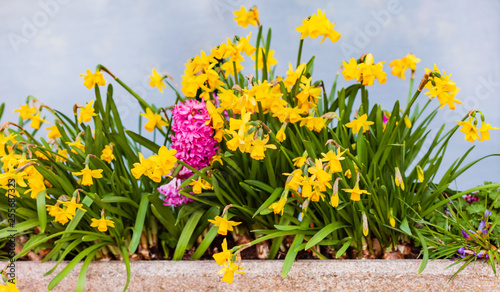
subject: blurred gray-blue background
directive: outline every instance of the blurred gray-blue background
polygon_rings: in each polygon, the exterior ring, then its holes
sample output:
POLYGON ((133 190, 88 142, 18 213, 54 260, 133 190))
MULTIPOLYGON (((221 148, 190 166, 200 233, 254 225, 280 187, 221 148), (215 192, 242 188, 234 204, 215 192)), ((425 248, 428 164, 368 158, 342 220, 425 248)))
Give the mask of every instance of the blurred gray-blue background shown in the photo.
MULTIPOLYGON (((232 12, 242 6, 249 7, 256 4, 260 13, 260 21, 265 28, 272 27, 272 48, 278 61, 276 73, 283 76, 290 62, 295 63, 300 34, 294 30, 304 18, 316 12, 318 8, 323 9, 342 36, 334 45, 327 39, 321 46, 318 39, 306 39, 303 54, 303 61, 316 54, 316 63, 313 76, 315 80, 322 79, 329 87, 342 60, 358 57, 363 53, 373 53, 376 62, 385 61, 384 69, 388 74, 387 84, 370 87, 370 99, 372 103, 379 103, 387 109, 398 99, 405 105, 409 84, 391 75, 388 63, 411 52, 422 60, 417 66, 416 87, 425 69, 436 63, 440 69, 453 74, 452 78, 461 89, 457 97, 464 105, 457 105, 457 111, 442 109, 433 126, 438 127, 445 122, 449 129, 471 109, 483 110, 488 123, 500 128, 500 19, 500 1, 439 1, 367 0, 345 1, 253 1, 231 0, 147 1, 106 1, 102 0, 82 1, 59 0, 19 1, 2 1, 0 16, 0 85, 0 101, 8 104, 2 121, 18 119, 11 111, 20 106, 28 95, 32 95, 46 104, 71 116, 74 103, 83 104, 94 98, 94 92, 84 87, 82 75, 88 67, 94 72, 96 64, 103 64, 149 102, 161 107, 174 103, 174 94, 168 88, 164 94, 148 85, 151 68, 170 73, 179 85, 185 62, 203 50, 207 51, 235 35, 247 35, 251 30, 254 42, 258 30, 250 25, 246 30, 236 25, 232 12)), ((500 158, 494 157, 481 162, 463 175, 456 183, 459 188, 467 188, 482 184, 484 180, 500 182, 500 158)), ((115 86, 115 99, 127 127, 137 131, 139 108, 137 102, 119 86, 115 86)), ((491 141, 477 143, 467 162, 487 154, 500 153, 500 130, 491 132, 491 141)), ((462 133, 456 133, 448 148, 446 167, 474 144, 465 141, 462 133)), ((352 84, 341 79, 339 86, 352 84)), ((424 103, 427 97, 422 94, 420 104, 424 103)), ((108 82, 113 82, 110 77, 105 75, 108 82)))

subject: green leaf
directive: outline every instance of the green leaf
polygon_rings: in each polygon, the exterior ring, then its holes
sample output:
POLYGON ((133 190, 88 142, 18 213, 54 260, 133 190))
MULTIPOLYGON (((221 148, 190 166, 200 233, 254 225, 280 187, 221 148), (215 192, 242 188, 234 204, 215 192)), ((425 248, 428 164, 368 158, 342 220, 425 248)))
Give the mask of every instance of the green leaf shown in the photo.
POLYGON ((69 274, 72 270, 84 257, 93 252, 110 243, 105 242, 107 243, 101 243, 94 245, 91 246, 85 249, 74 257, 63 270, 52 279, 48 286, 49 291, 53 289, 57 284, 69 274))
POLYGON ((154 153, 158 153, 158 151, 160 148, 161 147, 152 141, 134 132, 129 130, 125 130, 126 133, 136 142, 152 151, 154 153))
POLYGON ((350 246, 353 241, 353 239, 351 238, 347 240, 337 252, 336 254, 336 258, 338 258, 342 256, 347 250, 350 246))
POLYGON ((408 219, 404 218, 401 223, 400 228, 403 232, 411 236, 412 234, 412 233, 407 220, 408 219))
MULTIPOLYGON (((285 258, 282 270, 282 277, 285 278, 288 273, 289 272, 298 253, 299 252, 294 250, 303 242, 305 235, 303 234, 300 234, 296 235, 290 247, 285 258)), ((305 228, 309 227, 310 221, 311 221, 310 217, 305 217, 301 223, 301 227, 305 228)))
POLYGON ((85 260, 82 266, 79 274, 75 291, 80 292, 86 291, 84 289, 86 274, 89 266, 92 260, 97 252, 97 250, 89 254, 85 260))
POLYGON ((341 228, 349 226, 341 223, 342 222, 334 222, 330 224, 329 224, 324 227, 309 240, 305 247, 306 250, 311 248, 312 247, 317 244, 334 231, 341 228))
POLYGON ((269 193, 273 193, 275 189, 268 185, 260 181, 254 180, 245 180, 244 182, 250 185, 260 189, 269 193))
POLYGON ((192 254, 191 260, 197 260, 202 256, 212 243, 218 233, 218 229, 215 225, 210 228, 210 229, 198 247, 193 255, 192 254))
POLYGON ((142 194, 142 195, 137 213, 136 221, 133 229, 133 233, 129 246, 129 250, 131 254, 135 253, 136 250, 139 244, 142 232, 144 225, 145 218, 148 210, 149 202, 147 194, 142 194))
POLYGON ((38 218, 40 225, 40 233, 44 233, 46 228, 47 222, 47 216, 45 200, 46 190, 44 190, 39 193, 38 193, 36 201, 37 201, 37 208, 38 218))
POLYGON ((197 211, 193 213, 187 221, 183 229, 178 241, 172 260, 182 260, 182 258, 188 245, 190 239, 200 219, 203 214, 203 211, 199 210, 197 210, 197 211))
POLYGON ((0 230, 0 239, 10 236, 10 234, 14 234, 14 235, 22 233, 24 231, 29 230, 36 227, 40 225, 38 219, 32 219, 19 223, 18 223, 12 228, 8 227, 10 226, 4 228, 0 230))
POLYGON ((426 240, 425 239, 420 232, 416 229, 415 228, 415 233, 416 233, 422 245, 423 259, 417 274, 420 274, 425 268, 427 264, 429 256, 429 252, 427 246, 426 240))
POLYGON ((126 266, 127 278, 126 284, 123 291, 125 292, 127 289, 129 285, 131 276, 131 272, 130 263, 129 254, 125 246, 123 245, 121 245, 121 249, 123 254, 124 261, 126 266))

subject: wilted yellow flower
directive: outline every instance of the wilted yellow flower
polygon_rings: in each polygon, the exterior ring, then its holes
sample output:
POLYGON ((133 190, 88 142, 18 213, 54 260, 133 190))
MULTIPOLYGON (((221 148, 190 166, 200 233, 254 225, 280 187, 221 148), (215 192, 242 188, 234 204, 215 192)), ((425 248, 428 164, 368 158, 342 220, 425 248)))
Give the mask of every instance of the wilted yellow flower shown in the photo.
POLYGON ((140 114, 140 115, 145 117, 149 120, 148 121, 145 125, 145 129, 150 132, 154 132, 152 131, 157 127, 161 130, 163 126, 168 126, 168 123, 163 120, 160 114, 154 114, 150 108, 147 108, 145 114, 140 114))
POLYGON ((366 216, 365 212, 362 212, 362 218, 363 234, 365 237, 368 236, 368 232, 369 232, 367 216, 366 216))
POLYGON ((86 75, 84 74, 80 74, 81 77, 84 77, 84 84, 88 89, 92 89, 95 85, 96 84, 100 86, 104 86, 106 82, 103 76, 103 73, 98 70, 97 69, 95 73, 92 73, 88 68, 86 71, 86 75))
POLYGON ((239 11, 238 10, 234 11, 234 15, 237 16, 233 19, 237 22, 238 25, 243 27, 246 28, 249 24, 254 26, 258 26, 259 24, 259 13, 256 7, 255 6, 251 8, 250 8, 248 12, 246 11, 245 6, 244 8, 243 5, 239 11))
POLYGON ((157 87, 162 94, 163 92, 163 88, 167 87, 163 81, 163 77, 157 72, 155 68, 153 68, 152 71, 152 75, 148 76, 150 77, 149 85, 152 87, 157 87))
POLYGON ((100 219, 91 218, 92 221, 90 225, 92 227, 98 227, 98 230, 101 232, 105 232, 108 230, 108 226, 111 227, 115 227, 114 222, 111 220, 106 219, 104 218, 104 214, 102 214, 100 219))
POLYGON ((402 190, 404 191, 405 188, 401 173, 398 167, 396 167, 395 170, 395 180, 396 186, 401 187, 402 190))

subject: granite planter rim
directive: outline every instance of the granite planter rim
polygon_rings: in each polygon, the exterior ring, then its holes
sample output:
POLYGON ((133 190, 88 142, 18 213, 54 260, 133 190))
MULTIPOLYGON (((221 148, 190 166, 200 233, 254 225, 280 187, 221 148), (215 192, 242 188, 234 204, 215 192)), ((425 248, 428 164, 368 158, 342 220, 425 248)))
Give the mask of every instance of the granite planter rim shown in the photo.
MULTIPOLYGON (((203 260, 199 261, 131 261, 131 280, 128 291, 230 291, 234 290, 243 291, 257 290, 261 291, 334 290, 389 291, 426 291, 430 290, 449 291, 493 291, 500 288, 500 281, 487 263, 479 262, 464 269, 452 281, 448 281, 461 265, 448 268, 453 262, 449 260, 439 260, 429 261, 426 268, 421 274, 417 274, 422 260, 299 260, 294 263, 288 276, 284 280, 281 275, 283 260, 243 260, 242 265, 247 273, 243 275, 235 275, 233 285, 224 283, 216 272, 219 268, 215 261, 203 260)), ((85 284, 85 291, 122 291, 126 280, 126 272, 124 263, 120 261, 111 261, 107 262, 92 262, 89 267, 85 284)), ((68 262, 62 262, 53 274, 46 277, 42 275, 55 266, 55 262, 40 262, 20 261, 15 263, 18 279, 18 288, 22 291, 47 291, 47 286, 54 276, 64 268, 68 262)), ((82 262, 80 263, 51 291, 74 291, 82 262)))

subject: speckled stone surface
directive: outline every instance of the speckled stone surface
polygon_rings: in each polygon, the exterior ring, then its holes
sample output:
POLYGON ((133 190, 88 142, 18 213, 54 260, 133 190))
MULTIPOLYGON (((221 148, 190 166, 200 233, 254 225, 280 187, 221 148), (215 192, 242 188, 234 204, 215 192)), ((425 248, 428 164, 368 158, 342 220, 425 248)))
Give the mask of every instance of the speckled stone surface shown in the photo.
MULTIPOLYGON (((223 282, 216 272, 219 268, 214 261, 142 261, 132 262, 131 270, 132 278, 128 291, 331 291, 500 291, 500 279, 494 275, 490 267, 482 262, 466 268, 454 279, 448 283, 449 278, 458 270, 459 265, 446 269, 453 262, 446 260, 430 261, 422 274, 417 274, 421 260, 303 260, 295 262, 288 276, 284 280, 281 276, 282 261, 267 261, 245 260, 241 265, 245 267, 246 275, 236 275, 232 285, 223 282)), ((89 267, 84 291, 122 291, 126 280, 126 270, 123 262, 94 262, 89 267)), ((46 277, 42 275, 54 266, 55 262, 17 262, 18 286, 21 292, 36 291, 47 291, 47 286, 52 279, 67 263, 62 263, 52 275, 46 277)), ((74 291, 81 263, 63 280, 51 291, 74 291)))

